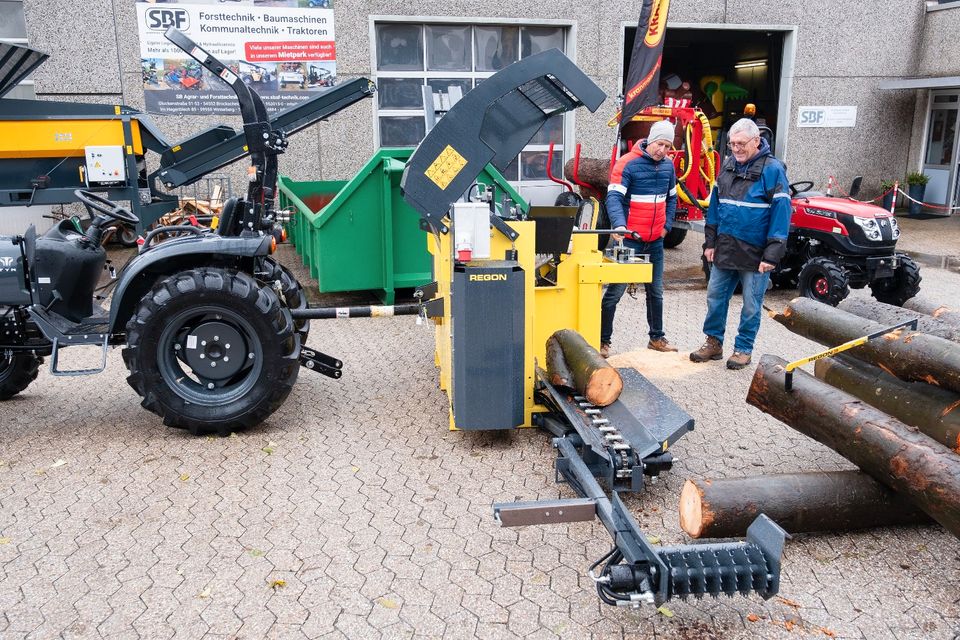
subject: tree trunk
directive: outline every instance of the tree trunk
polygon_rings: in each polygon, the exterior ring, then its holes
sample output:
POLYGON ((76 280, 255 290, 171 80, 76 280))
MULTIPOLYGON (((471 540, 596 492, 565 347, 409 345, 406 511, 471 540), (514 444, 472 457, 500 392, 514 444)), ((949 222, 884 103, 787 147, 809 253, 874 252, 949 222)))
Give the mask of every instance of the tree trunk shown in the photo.
POLYGON ((922 299, 916 297, 908 300, 904 303, 904 308, 922 313, 947 323, 955 327, 960 327, 960 311, 956 308, 945 305, 941 305, 922 299))
POLYGON ((848 357, 834 357, 816 361, 815 376, 836 388, 848 393, 907 424, 919 428, 923 433, 960 454, 960 394, 919 382, 903 382, 878 368, 848 357))
POLYGON ((748 527, 759 514, 765 514, 790 533, 821 531, 843 531, 862 528, 930 523, 930 518, 906 499, 859 471, 842 471, 765 475, 757 477, 686 481, 680 496, 680 526, 692 538, 721 538, 745 536, 748 527))
MULTIPOLYGON (((848 350, 843 353, 875 365, 903 380, 924 382, 960 393, 960 346, 942 338, 912 331, 908 329, 902 329, 848 350)), ((853 339, 884 329, 886 325, 879 324, 807 298, 793 299, 782 313, 773 318, 791 331, 829 347, 834 347, 853 339)))
POLYGON ((847 298, 839 304, 838 308, 847 312, 888 326, 914 319, 918 320, 917 331, 930 335, 940 337, 955 343, 960 343, 960 326, 955 326, 919 312, 865 298, 847 298))
MULTIPOLYGON (((602 194, 606 194, 609 182, 610 165, 608 161, 591 158, 581 157, 576 178, 581 182, 589 184, 594 190, 602 194)), ((574 177, 573 170, 575 159, 572 158, 564 164, 564 175, 565 179, 572 183, 576 184, 574 177)))
POLYGON ((606 406, 616 401, 622 390, 623 383, 619 373, 602 358, 597 350, 588 344, 580 334, 573 330, 565 329, 554 333, 552 337, 556 339, 563 351, 563 357, 572 376, 573 388, 585 397, 591 404, 602 407, 606 406))
POLYGON ((766 354, 757 368, 747 396, 747 402, 841 454, 875 479, 907 498, 956 536, 960 538, 960 458, 949 449, 909 426, 799 370, 795 371, 792 392, 785 389, 785 360, 766 354))
POLYGON ((573 377, 567 365, 562 348, 558 340, 553 335, 546 341, 546 368, 549 380, 552 385, 573 388, 573 377))

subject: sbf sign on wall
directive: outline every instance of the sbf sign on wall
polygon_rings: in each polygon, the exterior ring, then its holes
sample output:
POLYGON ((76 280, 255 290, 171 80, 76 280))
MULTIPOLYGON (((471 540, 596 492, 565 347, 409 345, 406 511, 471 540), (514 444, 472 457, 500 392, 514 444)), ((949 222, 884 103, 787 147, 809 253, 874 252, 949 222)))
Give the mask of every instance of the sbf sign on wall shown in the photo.
POLYGON ((856 123, 857 106, 801 106, 798 110, 797 127, 854 127, 856 123))
POLYGON ((145 104, 149 112, 163 114, 235 114, 239 110, 232 89, 163 37, 169 27, 178 29, 225 64, 238 77, 261 96, 268 110, 273 112, 290 107, 311 97, 312 93, 336 83, 336 54, 332 0, 272 0, 268 3, 207 0, 167 0, 161 4, 137 0, 137 10, 145 104))

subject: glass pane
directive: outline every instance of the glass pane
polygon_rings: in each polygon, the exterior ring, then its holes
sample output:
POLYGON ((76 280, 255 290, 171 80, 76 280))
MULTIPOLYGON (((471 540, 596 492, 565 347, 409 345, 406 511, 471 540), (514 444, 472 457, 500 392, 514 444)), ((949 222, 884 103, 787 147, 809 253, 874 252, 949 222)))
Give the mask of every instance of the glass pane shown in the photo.
MULTIPOLYGON (((521 153, 522 180, 548 180, 547 169, 548 151, 525 151, 521 153)), ((555 148, 553 156, 551 169, 554 177, 562 177, 562 151, 555 148)))
POLYGON ((434 109, 437 111, 446 111, 450 109, 455 102, 449 97, 450 87, 459 87, 461 92, 460 98, 470 91, 472 86, 472 81, 468 79, 428 79, 428 83, 432 89, 434 96, 434 109))
POLYGON ((384 109, 423 109, 423 95, 422 91, 423 83, 422 79, 412 78, 397 79, 393 78, 381 78, 378 82, 377 92, 379 108, 384 109))
POLYGON ((404 71, 423 70, 423 53, 422 30, 421 25, 397 24, 377 24, 376 29, 377 55, 377 68, 381 70, 404 71))
POLYGON ((476 71, 495 71, 505 67, 518 59, 519 34, 519 27, 475 27, 476 59, 476 71))
POLYGON ((958 95, 938 95, 934 97, 934 103, 954 103, 958 101, 958 95))
POLYGON ((431 71, 471 71, 472 57, 469 26, 437 26, 427 25, 425 35, 428 54, 427 69, 431 71))
POLYGON ((531 140, 529 144, 541 144, 548 145, 552 142, 558 145, 563 145, 563 115, 556 115, 547 120, 543 126, 534 136, 531 140))
POLYGON ((933 109, 931 113, 930 131, 927 144, 926 164, 934 165, 945 165, 951 163, 956 129, 957 109, 933 109))
POLYGON ((4 96, 5 98, 31 100, 36 98, 35 89, 33 84, 19 84, 10 89, 4 96))
POLYGON ((385 116, 379 118, 380 124, 380 142, 382 147, 397 147, 416 146, 425 135, 425 122, 423 116, 405 117, 385 116))
POLYGON ((22 2, 14 2, 0 1, 0 38, 27 38, 27 34, 24 16, 24 6, 22 2))
POLYGON ((521 34, 522 44, 522 57, 526 57, 544 51, 554 48, 564 51, 564 30, 560 27, 524 27, 521 34))

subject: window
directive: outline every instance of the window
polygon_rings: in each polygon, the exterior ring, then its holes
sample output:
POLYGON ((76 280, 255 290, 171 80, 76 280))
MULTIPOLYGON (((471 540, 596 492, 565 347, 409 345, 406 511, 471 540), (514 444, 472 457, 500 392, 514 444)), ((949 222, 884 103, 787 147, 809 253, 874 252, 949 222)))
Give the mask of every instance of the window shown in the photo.
MULTIPOLYGON (((22 0, 0 0, 0 42, 5 42, 24 45, 28 44, 23 4, 22 0)), ((5 94, 4 97, 16 99, 30 99, 35 98, 34 84, 32 80, 24 80, 5 94)))
MULTIPOLYGON (((468 24, 378 22, 374 24, 375 60, 374 77, 377 85, 376 117, 380 146, 415 146, 425 136, 428 122, 439 117, 450 108, 452 97, 465 94, 485 78, 519 59, 553 48, 566 52, 567 28, 562 26, 530 25, 468 24), (425 88, 429 88, 426 105, 424 100, 425 88)), ((512 182, 547 181, 548 144, 555 143, 552 171, 556 177, 562 174, 564 130, 564 116, 560 115, 547 122, 505 172, 505 177, 512 182)))

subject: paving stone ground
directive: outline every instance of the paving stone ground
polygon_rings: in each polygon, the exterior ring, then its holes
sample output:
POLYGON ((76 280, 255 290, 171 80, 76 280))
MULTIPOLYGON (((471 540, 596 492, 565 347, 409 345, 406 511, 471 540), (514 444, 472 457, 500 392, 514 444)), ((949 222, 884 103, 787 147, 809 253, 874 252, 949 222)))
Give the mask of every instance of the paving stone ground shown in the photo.
MULTIPOLYGON (((756 597, 668 603, 672 618, 648 609, 618 610, 599 603, 585 570, 611 546, 599 522, 500 530, 492 519, 492 502, 574 496, 554 481, 554 454, 545 435, 532 429, 495 435, 446 431, 446 398, 437 386, 430 329, 408 318, 313 321, 310 344, 345 361, 344 379, 335 381, 304 371, 287 403, 263 425, 227 438, 196 438, 166 427, 139 406, 117 350, 109 355, 107 372, 90 378, 54 378, 45 372, 24 394, 0 406, 0 638, 399 638, 411 636, 465 638, 769 638, 954 639, 960 634, 960 541, 936 526, 880 529, 858 533, 798 536, 785 547, 780 597, 765 602, 756 597)), ((678 526, 677 500, 684 478, 851 468, 844 459, 744 403, 752 371, 728 372, 720 363, 705 364, 691 375, 647 374, 696 419, 697 427, 673 448, 678 462, 656 485, 626 501, 646 532, 668 545, 689 542, 678 526)), ((669 280, 665 309, 667 335, 685 352, 700 346, 705 292, 697 277, 695 241, 667 253, 669 280)), ((617 317, 614 350, 623 354, 646 344, 642 302, 625 297, 617 317)), ((819 348, 764 318, 756 352, 797 358, 819 348)), ((923 294, 938 300, 956 302, 960 275, 947 270, 923 268, 923 294)), ((767 303, 780 308, 792 293, 772 292, 767 303)), ((78 363, 96 358, 96 352, 77 352, 78 363)), ((729 327, 734 328, 739 300, 734 302, 729 327)))

